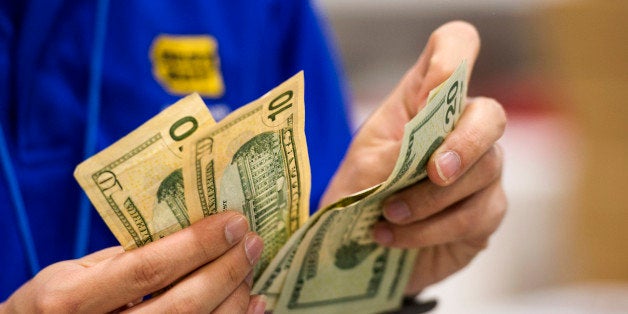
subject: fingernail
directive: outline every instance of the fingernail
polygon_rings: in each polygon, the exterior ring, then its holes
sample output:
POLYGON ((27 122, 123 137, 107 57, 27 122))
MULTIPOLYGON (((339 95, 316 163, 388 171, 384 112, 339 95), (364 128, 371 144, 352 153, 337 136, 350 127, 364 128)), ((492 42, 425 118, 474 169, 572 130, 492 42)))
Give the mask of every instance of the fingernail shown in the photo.
POLYGON ((461 160, 459 156, 456 152, 452 151, 449 151, 442 153, 438 156, 436 164, 438 174, 441 179, 446 182, 455 175, 457 174, 461 167, 461 160))
POLYGON ((383 245, 387 245, 392 243, 393 241, 393 235, 392 231, 388 228, 384 226, 378 226, 374 228, 374 237, 375 241, 383 245))
POLYGON ((225 229, 225 237, 229 244, 234 244, 241 240, 242 238, 248 230, 248 224, 246 220, 243 216, 240 215, 230 218, 226 224, 225 229))
POLYGON ((263 314, 265 313, 265 309, 267 304, 267 300, 266 296, 260 294, 255 305, 253 311, 254 314, 263 314))
POLYGON ((263 243, 260 237, 256 235, 251 235, 246 237, 245 242, 245 252, 248 259, 251 265, 255 265, 259 259, 263 248, 263 243))
POLYGON ((407 203, 399 199, 395 199, 386 203, 384 206, 384 214, 387 219, 392 222, 400 222, 411 216, 407 203))

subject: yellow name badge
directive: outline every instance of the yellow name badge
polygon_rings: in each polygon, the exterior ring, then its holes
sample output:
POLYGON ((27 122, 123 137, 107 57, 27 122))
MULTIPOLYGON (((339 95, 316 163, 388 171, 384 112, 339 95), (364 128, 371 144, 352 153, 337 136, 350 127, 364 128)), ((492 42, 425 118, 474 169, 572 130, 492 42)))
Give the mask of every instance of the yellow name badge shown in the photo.
POLYGON ((220 65, 217 42, 214 37, 206 35, 188 36, 160 35, 153 40, 150 54, 155 78, 169 93, 177 95, 186 95, 196 91, 203 96, 214 98, 221 97, 224 93, 224 85, 220 65))

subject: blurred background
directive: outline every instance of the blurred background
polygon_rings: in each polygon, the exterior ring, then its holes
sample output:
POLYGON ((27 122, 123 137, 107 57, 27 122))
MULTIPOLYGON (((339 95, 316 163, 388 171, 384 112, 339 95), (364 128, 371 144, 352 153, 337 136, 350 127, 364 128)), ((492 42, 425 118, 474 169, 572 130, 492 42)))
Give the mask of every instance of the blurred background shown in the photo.
POLYGON ((317 4, 330 23, 350 86, 353 102, 353 124, 357 127, 381 101, 418 57, 431 32, 446 21, 461 19, 474 23, 482 38, 482 49, 470 83, 469 96, 484 95, 495 98, 503 104, 509 116, 508 128, 500 142, 505 152, 504 184, 509 200, 509 211, 500 228, 492 238, 488 249, 462 271, 424 292, 422 298, 439 298, 439 305, 435 313, 628 313, 628 122, 628 0, 589 1, 549 0, 388 0, 317 0, 317 4))

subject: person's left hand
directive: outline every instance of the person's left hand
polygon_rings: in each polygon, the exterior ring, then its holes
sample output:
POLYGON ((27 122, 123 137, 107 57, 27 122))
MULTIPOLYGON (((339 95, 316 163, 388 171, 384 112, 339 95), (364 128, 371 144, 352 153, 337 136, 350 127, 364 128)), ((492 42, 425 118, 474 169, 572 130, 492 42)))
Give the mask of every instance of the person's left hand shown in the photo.
MULTIPOLYGON (((474 98, 469 100, 455 128, 430 158, 427 169, 429 180, 424 180, 392 196, 384 202, 383 209, 385 220, 376 224, 373 231, 375 240, 385 246, 405 248, 421 248, 410 280, 406 288, 406 294, 416 294, 429 285, 439 281, 466 266, 487 244, 489 238, 500 224, 506 209, 506 198, 501 183, 502 153, 496 142, 503 134, 506 122, 506 116, 500 104, 489 98, 474 98)), ((340 198, 385 181, 392 171, 400 149, 405 124, 417 114, 426 101, 429 91, 445 80, 455 69, 463 59, 467 60, 469 76, 479 50, 479 37, 474 27, 464 22, 452 22, 442 26, 433 33, 424 51, 416 63, 406 74, 393 92, 361 127, 321 201, 322 207, 340 198)))

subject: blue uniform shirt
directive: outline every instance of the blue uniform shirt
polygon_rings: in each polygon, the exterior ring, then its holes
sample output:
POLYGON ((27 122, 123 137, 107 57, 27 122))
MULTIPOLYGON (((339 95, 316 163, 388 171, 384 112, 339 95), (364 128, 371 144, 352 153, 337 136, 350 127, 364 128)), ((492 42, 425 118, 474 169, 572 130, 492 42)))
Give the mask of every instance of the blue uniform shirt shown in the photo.
MULTIPOLYGON (((73 258, 79 201, 82 192, 72 175, 75 166, 83 160, 89 92, 95 82, 89 76, 97 74, 100 105, 95 150, 99 151, 120 138, 193 89, 201 87, 205 102, 217 118, 259 97, 279 83, 301 70, 305 72, 306 130, 312 173, 311 209, 316 210, 318 200, 345 152, 350 136, 340 75, 319 19, 307 1, 277 1, 273 0, 233 1, 133 1, 111 0, 105 13, 98 8, 95 1, 32 1, 4 1, 0 7, 0 121, 24 203, 40 266, 73 258), (94 53, 95 29, 100 26, 105 30, 102 48, 94 53), (95 73, 89 66, 101 52, 102 72, 95 73), (98 14, 104 15, 104 22, 95 22, 98 14)), ((10 196, 10 185, 5 178, 4 168, 0 168, 3 174, 0 178, 0 302, 31 277, 23 239, 19 232, 17 215, 10 196)), ((97 213, 92 213, 87 252, 118 244, 97 213)))

